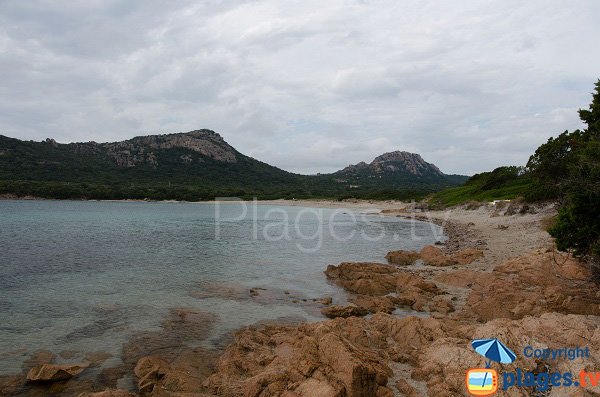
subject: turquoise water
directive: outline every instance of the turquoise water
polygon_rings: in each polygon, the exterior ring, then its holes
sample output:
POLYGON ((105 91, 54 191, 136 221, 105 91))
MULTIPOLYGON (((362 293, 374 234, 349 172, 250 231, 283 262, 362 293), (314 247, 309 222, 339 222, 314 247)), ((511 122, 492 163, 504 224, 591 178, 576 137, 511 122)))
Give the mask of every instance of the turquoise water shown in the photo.
POLYGON ((271 302, 234 298, 219 293, 219 284, 235 288, 260 287, 270 290, 285 290, 292 296, 310 299, 332 294, 337 301, 344 301, 343 293, 328 283, 323 274, 326 265, 349 261, 384 261, 385 252, 394 249, 417 249, 440 238, 440 230, 436 226, 389 217, 355 214, 342 211, 261 205, 248 207, 245 214, 240 203, 219 204, 56 201, 0 201, 0 373, 15 373, 30 354, 39 349, 52 350, 106 351, 118 357, 123 343, 136 332, 156 329, 172 308, 186 308, 211 312, 219 316, 207 344, 215 343, 223 334, 258 321, 293 316, 312 321, 320 319, 319 310, 310 310, 289 300, 275 299, 271 302))

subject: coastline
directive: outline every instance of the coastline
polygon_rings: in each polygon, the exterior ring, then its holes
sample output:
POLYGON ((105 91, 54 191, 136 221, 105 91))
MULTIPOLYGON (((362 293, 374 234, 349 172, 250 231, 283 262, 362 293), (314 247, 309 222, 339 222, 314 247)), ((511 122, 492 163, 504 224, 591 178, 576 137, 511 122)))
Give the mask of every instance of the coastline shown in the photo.
MULTIPOLYGON (((351 199, 338 200, 328 199, 300 199, 296 200, 288 199, 278 199, 274 200, 256 200, 255 202, 260 205, 270 205, 293 206, 320 208, 345 208, 352 209, 356 208, 375 209, 383 211, 390 209, 396 209, 405 207, 407 203, 395 200, 373 200, 351 199)), ((0 195, 0 200, 29 201, 43 200, 56 201, 78 201, 140 203, 154 203, 158 204, 165 203, 207 204, 222 203, 251 203, 255 201, 251 200, 217 200, 195 201, 173 200, 161 200, 159 201, 138 199, 106 200, 84 199, 57 199, 29 196, 4 195, 0 195)))
MULTIPOLYGON (((139 395, 122 389, 119 379, 133 377, 140 396, 206 397, 211 396, 393 396, 465 396, 464 375, 467 368, 481 366, 476 354, 469 351, 468 343, 471 338, 503 335, 504 342, 514 345, 525 339, 532 344, 549 345, 556 342, 600 348, 600 337, 585 337, 586 328, 600 327, 600 303, 589 306, 589 296, 595 296, 596 286, 590 282, 585 266, 563 254, 554 251, 552 240, 542 228, 544 221, 556 212, 552 206, 521 214, 486 206, 474 210, 458 209, 407 214, 404 202, 336 202, 325 200, 273 200, 258 204, 343 208, 362 211, 378 210, 381 215, 403 217, 441 225, 449 239, 445 244, 430 248, 433 256, 417 253, 419 260, 401 264, 344 263, 324 269, 326 278, 344 289, 351 297, 348 306, 333 306, 326 296, 318 303, 331 319, 315 323, 270 322, 244 328, 236 332, 223 352, 182 346, 175 352, 146 347, 182 343, 177 337, 196 328, 204 335, 211 320, 205 314, 180 310, 164 323, 161 331, 124 345, 126 366, 103 372, 104 381, 88 392, 90 387, 75 378, 63 385, 65 394, 86 397, 130 397, 139 395), (410 314, 397 315, 396 308, 410 309, 410 314), (558 324, 562 334, 547 331, 558 324)), ((559 363, 561 370, 600 367, 600 362, 591 356, 587 361, 559 363)), ((6 381, 23 393, 23 375, 6 381)), ((521 357, 512 367, 531 368, 533 363, 521 357)))

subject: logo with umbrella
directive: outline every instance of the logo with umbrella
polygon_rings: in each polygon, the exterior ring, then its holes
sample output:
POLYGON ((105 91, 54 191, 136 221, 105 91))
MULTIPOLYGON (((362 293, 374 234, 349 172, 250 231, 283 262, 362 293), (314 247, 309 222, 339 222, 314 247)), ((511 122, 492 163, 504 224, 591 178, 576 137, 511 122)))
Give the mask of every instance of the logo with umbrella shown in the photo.
POLYGON ((477 339, 472 341, 472 346, 477 353, 486 358, 486 364, 485 368, 475 368, 468 371, 466 377, 466 386, 469 393, 475 396, 488 396, 496 393, 498 386, 498 375, 496 371, 490 368, 492 361, 504 364, 510 364, 516 359, 516 355, 505 345, 496 338, 490 339, 477 339))

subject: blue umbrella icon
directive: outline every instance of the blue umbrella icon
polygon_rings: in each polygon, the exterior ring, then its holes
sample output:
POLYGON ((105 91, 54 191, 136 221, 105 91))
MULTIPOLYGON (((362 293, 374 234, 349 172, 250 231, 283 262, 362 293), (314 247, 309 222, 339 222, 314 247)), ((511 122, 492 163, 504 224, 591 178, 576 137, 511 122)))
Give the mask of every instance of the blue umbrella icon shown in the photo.
MULTIPOLYGON (((496 338, 490 339, 478 339, 472 341, 472 345, 476 352, 488 359, 486 362, 486 368, 490 367, 492 361, 493 361, 505 364, 510 364, 516 359, 516 355, 512 351, 496 338)), ((487 371, 483 379, 482 385, 484 385, 487 377, 487 371)))
POLYGON ((476 352, 489 360, 485 364, 488 369, 492 361, 493 361, 505 364, 510 364, 516 359, 516 355, 510 349, 497 339, 493 338, 494 339, 478 339, 472 341, 472 345, 476 352))

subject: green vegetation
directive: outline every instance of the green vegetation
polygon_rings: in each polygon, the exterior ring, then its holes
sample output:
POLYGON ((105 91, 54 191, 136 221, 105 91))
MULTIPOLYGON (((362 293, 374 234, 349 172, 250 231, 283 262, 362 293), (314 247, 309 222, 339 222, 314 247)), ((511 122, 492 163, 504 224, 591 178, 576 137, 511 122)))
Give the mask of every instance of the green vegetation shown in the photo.
POLYGON ((548 231, 556 239, 557 249, 565 251, 572 251, 575 255, 586 259, 593 264, 596 276, 600 279, 600 80, 597 80, 592 102, 588 109, 579 110, 580 119, 588 126, 583 130, 567 131, 541 145, 530 158, 526 167, 500 167, 491 172, 486 172, 472 176, 463 186, 446 189, 435 194, 429 199, 433 205, 446 206, 461 204, 471 201, 490 201, 500 199, 514 199, 519 197, 530 202, 552 199, 558 202, 559 208, 557 217, 548 222, 548 231))
POLYGON ((522 196, 528 196, 531 192, 533 181, 531 175, 527 173, 524 167, 508 166, 504 167, 500 167, 490 172, 485 172, 472 176, 464 185, 443 190, 433 195, 430 202, 436 206, 446 207, 465 203, 471 201, 489 202, 495 200, 501 200, 512 199, 522 196))
POLYGON ((52 141, 40 142, 26 141, 0 136, 0 195, 27 196, 57 199, 132 199, 201 201, 224 197, 236 197, 244 199, 315 198, 339 199, 356 198, 379 200, 386 199, 410 200, 419 199, 432 192, 462 183, 466 177, 453 175, 426 174, 417 176, 402 170, 377 174, 367 173, 349 177, 337 174, 315 175, 309 176, 290 173, 244 155, 236 151, 212 131, 203 130, 183 134, 143 137, 112 144, 83 143, 77 144, 58 144, 52 141), (212 157, 192 149, 196 145, 204 144, 216 154, 212 157), (232 157, 235 161, 224 161, 213 158, 224 153, 232 157), (172 142, 185 138, 190 147, 177 146, 172 142))
POLYGON ((572 250, 575 255, 589 259, 595 266, 596 275, 600 277, 600 80, 597 81, 589 110, 579 110, 580 119, 588 126, 583 131, 577 130, 570 133, 566 131, 556 138, 550 138, 547 143, 540 146, 529 160, 528 168, 543 192, 556 192, 560 205, 558 215, 549 232, 556 240, 557 247, 561 250, 572 250))

